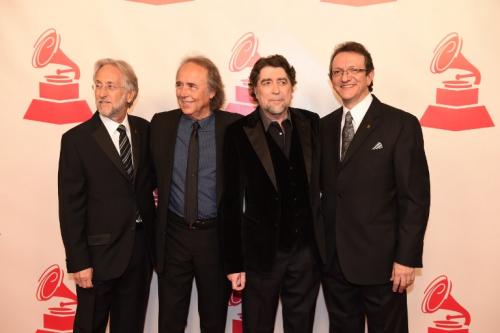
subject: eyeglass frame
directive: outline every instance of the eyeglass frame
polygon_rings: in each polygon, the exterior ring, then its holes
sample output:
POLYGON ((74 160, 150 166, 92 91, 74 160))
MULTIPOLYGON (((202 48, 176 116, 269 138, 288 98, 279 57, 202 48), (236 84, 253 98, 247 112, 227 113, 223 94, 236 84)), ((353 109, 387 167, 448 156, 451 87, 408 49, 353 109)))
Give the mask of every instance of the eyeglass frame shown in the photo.
POLYGON ((367 72, 368 70, 365 68, 350 67, 346 69, 333 69, 331 72, 331 78, 340 78, 344 76, 344 74, 347 74, 347 76, 354 77, 358 74, 363 72, 367 72))
POLYGON ((113 92, 119 89, 126 88, 123 86, 118 86, 111 82, 104 83, 98 82, 99 83, 95 83, 92 85, 92 89, 95 91, 105 89, 108 91, 113 92))

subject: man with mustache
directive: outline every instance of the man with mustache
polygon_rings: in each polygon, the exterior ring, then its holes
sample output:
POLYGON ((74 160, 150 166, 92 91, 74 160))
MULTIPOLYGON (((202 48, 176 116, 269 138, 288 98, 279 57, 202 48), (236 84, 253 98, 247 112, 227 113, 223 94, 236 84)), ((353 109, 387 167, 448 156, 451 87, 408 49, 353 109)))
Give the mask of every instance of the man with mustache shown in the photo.
POLYGON ((94 75, 94 89, 97 111, 92 118, 68 131, 62 136, 58 180, 60 228, 66 253, 67 271, 72 274, 77 287, 78 302, 73 332, 104 332, 110 317, 110 333, 139 333, 143 331, 152 273, 151 251, 149 245, 152 239, 152 225, 154 217, 153 178, 149 152, 149 124, 146 120, 127 114, 138 94, 138 80, 131 66, 124 61, 106 58, 96 61, 94 75))
POLYGON ((221 216, 224 226, 224 252, 227 278, 231 281, 234 290, 243 290, 243 328, 245 333, 262 332, 273 333, 278 301, 282 300, 284 333, 298 332, 303 333, 312 332, 317 294, 319 289, 319 258, 325 256, 324 230, 319 215, 319 118, 317 114, 290 106, 296 81, 295 70, 282 55, 274 55, 257 60, 251 72, 249 83, 250 94, 258 104, 255 111, 229 127, 226 134, 224 156, 225 177, 221 216))
POLYGON ((430 196, 428 168, 424 148, 422 132, 418 119, 413 115, 385 104, 372 94, 374 75, 374 67, 371 55, 361 43, 347 42, 337 46, 331 56, 329 74, 333 89, 342 102, 343 106, 321 119, 321 142, 322 146, 321 171, 322 210, 327 236, 329 262, 321 279, 330 321, 330 332, 347 333, 365 333, 365 320, 370 333, 388 332, 395 333, 407 333, 408 329, 406 290, 414 281, 416 268, 422 266, 423 240, 429 214, 430 196))

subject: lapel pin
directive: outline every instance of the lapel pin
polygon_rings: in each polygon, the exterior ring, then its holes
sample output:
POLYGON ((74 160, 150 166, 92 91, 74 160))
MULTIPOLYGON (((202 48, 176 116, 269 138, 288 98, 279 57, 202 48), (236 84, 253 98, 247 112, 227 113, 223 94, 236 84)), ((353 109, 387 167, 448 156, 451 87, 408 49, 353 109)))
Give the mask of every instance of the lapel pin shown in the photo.
POLYGON ((366 128, 369 129, 371 128, 371 124, 367 124, 366 128))

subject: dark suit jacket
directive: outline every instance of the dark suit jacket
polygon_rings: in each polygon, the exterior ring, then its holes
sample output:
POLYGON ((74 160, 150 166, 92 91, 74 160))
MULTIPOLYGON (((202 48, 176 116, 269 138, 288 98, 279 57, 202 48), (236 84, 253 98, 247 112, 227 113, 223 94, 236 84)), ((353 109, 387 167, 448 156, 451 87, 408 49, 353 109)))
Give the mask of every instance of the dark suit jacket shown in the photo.
POLYGON ((358 284, 380 284, 389 282, 392 270, 393 261, 411 267, 421 267, 424 235, 428 218, 430 199, 429 176, 421 128, 417 118, 410 114, 382 103, 374 96, 373 100, 354 137, 343 161, 339 162, 339 155, 341 132, 342 108, 338 109, 321 120, 321 142, 322 146, 321 171, 322 210, 326 228, 330 259, 337 252, 341 268, 348 281, 358 284))
MULTIPOLYGON (((224 252, 226 273, 244 272, 248 269, 264 272, 272 269, 279 242, 279 225, 281 210, 281 197, 279 192, 274 168, 263 125, 259 113, 259 108, 227 129, 224 155, 225 172, 224 191, 220 214, 224 228, 224 252)), ((315 237, 319 253, 323 259, 326 255, 323 227, 319 212, 319 118, 317 114, 305 110, 290 108, 290 113, 300 140, 310 193, 309 194, 315 237)))
POLYGON ((131 182, 124 168, 119 155, 97 111, 91 119, 71 129, 62 136, 58 178, 60 226, 66 253, 68 272, 77 272, 90 267, 94 269, 94 279, 105 280, 119 277, 124 271, 131 256, 135 238, 136 212, 138 208, 144 222, 147 235, 151 238, 154 215, 153 180, 149 152, 149 123, 144 119, 129 115, 134 163, 134 183, 131 182))
MULTIPOLYGON (((164 264, 166 252, 165 245, 166 229, 168 222, 167 216, 170 197, 170 191, 176 139, 178 126, 182 112, 179 108, 171 111, 159 113, 154 115, 151 122, 151 148, 153 159, 155 169, 157 173, 158 189, 158 202, 157 219, 155 225, 155 256, 158 273, 162 273, 164 264)), ((226 127, 237 119, 242 118, 238 114, 218 110, 214 111, 215 119, 216 143, 216 182, 217 204, 219 204, 222 191, 222 177, 223 173, 222 152, 226 127)))

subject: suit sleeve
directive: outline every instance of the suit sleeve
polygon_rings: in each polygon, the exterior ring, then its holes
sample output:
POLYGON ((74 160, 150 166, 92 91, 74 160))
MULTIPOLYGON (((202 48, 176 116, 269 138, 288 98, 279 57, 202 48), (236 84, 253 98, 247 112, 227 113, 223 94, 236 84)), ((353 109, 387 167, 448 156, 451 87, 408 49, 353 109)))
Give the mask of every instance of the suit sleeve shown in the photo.
POLYGON ((397 190, 399 222, 398 229, 398 240, 395 261, 403 265, 413 267, 422 267, 422 257, 424 236, 429 214, 430 200, 430 184, 428 167, 424 149, 424 145, 422 131, 419 122, 415 117, 412 116, 405 119, 403 128, 398 139, 395 149, 394 166, 397 190))
POLYGON ((229 126, 224 142, 223 159, 224 163, 223 190, 220 215, 223 229, 223 250, 225 270, 226 274, 244 272, 244 265, 242 251, 241 225, 243 198, 243 184, 241 167, 236 144, 235 131, 231 131, 229 126))
POLYGON ((91 263, 90 256, 87 244, 86 229, 86 206, 87 200, 85 176, 82 163, 75 144, 68 135, 63 135, 61 142, 61 147, 58 176, 59 216, 61 233, 66 253, 67 270, 71 273, 80 271, 87 268, 91 267, 91 263))

